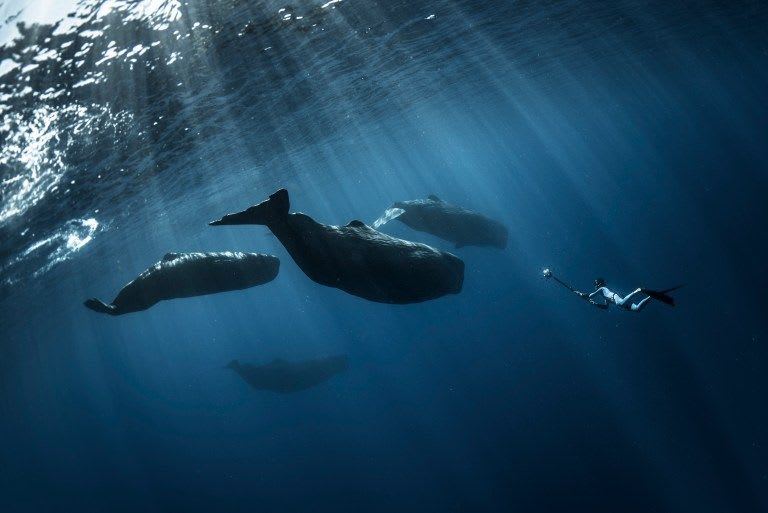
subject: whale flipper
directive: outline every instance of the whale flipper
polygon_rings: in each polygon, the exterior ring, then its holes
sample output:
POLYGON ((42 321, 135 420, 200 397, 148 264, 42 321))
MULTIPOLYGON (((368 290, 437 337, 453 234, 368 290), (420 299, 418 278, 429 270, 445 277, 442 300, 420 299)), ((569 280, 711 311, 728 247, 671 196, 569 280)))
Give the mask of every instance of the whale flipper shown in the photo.
POLYGON ((104 313, 112 315, 117 315, 116 309, 114 305, 109 305, 95 298, 91 298, 84 302, 84 306, 90 309, 100 313, 104 313))
POLYGON ((391 208, 386 210, 384 214, 373 223, 373 227, 378 229, 381 226, 405 213, 405 210, 401 208, 391 208))

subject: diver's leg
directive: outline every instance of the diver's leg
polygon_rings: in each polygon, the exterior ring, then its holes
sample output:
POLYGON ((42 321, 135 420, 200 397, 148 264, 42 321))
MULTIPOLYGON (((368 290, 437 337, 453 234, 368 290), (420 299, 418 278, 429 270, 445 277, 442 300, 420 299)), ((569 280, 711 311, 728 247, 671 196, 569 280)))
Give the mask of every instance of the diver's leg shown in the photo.
POLYGON ((622 306, 626 303, 634 296, 637 294, 642 292, 642 289, 638 288, 623 298, 616 298, 615 302, 617 306, 622 306))
POLYGON ((632 311, 638 312, 642 310, 651 298, 650 296, 644 299, 638 303, 632 305, 630 309, 632 311))

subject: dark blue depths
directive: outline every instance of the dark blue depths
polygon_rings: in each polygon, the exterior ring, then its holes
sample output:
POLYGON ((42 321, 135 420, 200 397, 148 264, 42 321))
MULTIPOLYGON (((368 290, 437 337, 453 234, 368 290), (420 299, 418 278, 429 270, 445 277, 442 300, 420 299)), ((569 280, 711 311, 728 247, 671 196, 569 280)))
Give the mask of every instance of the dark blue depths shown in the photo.
MULTIPOLYGON (((72 103, 109 105, 112 121, 95 120, 88 147, 66 145, 60 165, 71 192, 53 192, 3 223, 0 386, 0 510, 12 512, 45 511, 764 511, 768 509, 768 362, 764 265, 768 131, 766 9, 762 4, 662 3, 448 2, 379 5, 345 0, 325 8, 292 7, 291 12, 324 28, 281 25, 283 6, 247 2, 223 14, 194 1, 176 22, 189 29, 195 21, 245 35, 213 36, 201 47, 164 41, 200 65, 147 72, 118 62, 100 85, 74 87, 72 103), (377 305, 310 282, 263 226, 208 228, 206 222, 254 203, 283 185, 290 190, 293 207, 327 223, 372 222, 394 201, 435 195, 501 220, 511 230, 508 248, 460 248, 392 221, 383 230, 454 252, 467 262, 463 293, 416 305, 377 305), (80 305, 89 296, 107 297, 168 251, 264 251, 282 259, 280 275, 271 283, 243 291, 161 303, 147 311, 115 318, 94 314, 80 305), (309 390, 285 396, 253 390, 224 366, 232 359, 253 363, 314 358, 349 354, 349 370, 309 390), (596 310, 540 276, 546 266, 585 291, 598 275, 622 293, 639 286, 662 288, 686 281, 675 309, 653 303, 640 314, 596 310), (76 218, 100 222, 91 239, 72 253, 25 251, 76 218)), ((152 41, 160 30, 149 25, 115 37, 123 47, 152 41)), ((6 100, 21 124, 44 99, 6 100)), ((38 75, 33 86, 44 92, 49 85, 38 75)), ((1 132, 8 150, 14 127, 1 132)))

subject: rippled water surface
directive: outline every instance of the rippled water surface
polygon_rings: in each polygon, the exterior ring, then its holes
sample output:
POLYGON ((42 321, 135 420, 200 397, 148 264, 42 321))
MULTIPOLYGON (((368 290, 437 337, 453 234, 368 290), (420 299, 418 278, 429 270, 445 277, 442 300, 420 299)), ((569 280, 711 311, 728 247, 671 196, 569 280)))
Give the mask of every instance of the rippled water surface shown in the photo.
POLYGON ((356 126, 392 116, 461 81, 469 81, 476 72, 488 73, 486 59, 504 59, 475 29, 477 24, 501 27, 505 18, 514 14, 509 6, 499 6, 484 14, 471 6, 441 5, 327 3, 217 2, 74 2, 70 13, 50 24, 30 25, 22 21, 37 5, 5 7, 7 25, 17 23, 15 32, 6 27, 8 41, 2 49, 3 179, 1 220, 3 233, 3 272, 6 285, 23 278, 48 258, 34 255, 29 268, 17 257, 46 238, 82 235, 71 228, 94 216, 103 225, 128 215, 156 215, 170 203, 228 189, 241 182, 237 172, 262 168, 257 174, 276 183, 287 169, 265 170, 271 164, 321 141, 348 135, 356 126), (145 201, 150 187, 154 200, 145 201), (442 9, 439 21, 433 10, 442 9))
POLYGON ((111 0, 0 0, 0 437, 0 511, 762 511, 768 509, 766 343, 764 255, 768 158, 768 8, 764 2, 431 1, 111 0), (458 248, 390 221, 383 230, 457 253, 468 265, 462 294, 410 307, 374 305, 308 281, 274 238, 258 227, 210 228, 206 222, 258 202, 282 186, 290 190, 293 209, 337 225, 359 218, 370 224, 394 202, 433 194, 500 219, 511 231, 507 249, 458 248), (168 251, 261 251, 282 258, 277 281, 250 291, 163 303, 144 313, 105 319, 81 307, 88 296, 108 297, 168 251), (320 387, 279 399, 247 388, 222 366, 231 360, 305 359, 348 353, 349 370, 320 387), (593 311, 539 276, 548 265, 585 290, 598 274, 622 290, 687 282, 675 310, 655 304, 639 315, 593 311))

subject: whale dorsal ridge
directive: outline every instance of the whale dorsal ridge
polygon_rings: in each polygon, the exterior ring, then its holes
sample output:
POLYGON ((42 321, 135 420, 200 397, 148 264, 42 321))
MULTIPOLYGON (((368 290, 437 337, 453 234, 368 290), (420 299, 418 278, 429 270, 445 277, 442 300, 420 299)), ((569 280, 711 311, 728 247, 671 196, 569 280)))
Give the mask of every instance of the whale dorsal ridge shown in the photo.
POLYGON ((359 220, 353 220, 348 223, 347 227, 357 227, 357 228, 366 226, 365 223, 359 220))
POLYGON ((444 201, 440 199, 440 198, 433 194, 430 194, 427 199, 438 202, 441 202, 444 201))
POLYGON ((162 260, 163 261, 168 262, 166 261, 171 261, 179 257, 179 253, 170 252, 165 254, 162 260))

